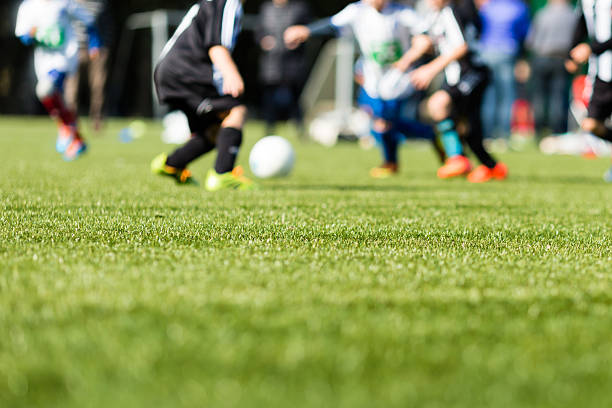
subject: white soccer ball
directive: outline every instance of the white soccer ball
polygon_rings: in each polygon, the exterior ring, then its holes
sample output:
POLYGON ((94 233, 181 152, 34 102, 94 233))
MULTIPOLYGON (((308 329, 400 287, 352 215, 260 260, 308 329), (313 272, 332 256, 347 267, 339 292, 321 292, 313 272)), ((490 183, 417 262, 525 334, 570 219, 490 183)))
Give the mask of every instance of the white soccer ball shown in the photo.
POLYGON ((295 154, 291 143, 284 138, 279 136, 267 136, 258 141, 251 150, 249 158, 250 169, 255 176, 262 179, 276 177, 283 177, 289 175, 294 165, 295 159, 295 154))

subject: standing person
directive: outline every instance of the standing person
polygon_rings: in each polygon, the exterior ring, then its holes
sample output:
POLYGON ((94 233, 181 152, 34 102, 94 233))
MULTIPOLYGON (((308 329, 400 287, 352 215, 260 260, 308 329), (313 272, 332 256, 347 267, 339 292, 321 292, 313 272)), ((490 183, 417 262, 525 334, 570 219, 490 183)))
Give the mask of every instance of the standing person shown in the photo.
MULTIPOLYGON (((612 114, 612 0, 582 0, 581 5, 582 12, 575 29, 569 58, 566 62, 566 68, 572 73, 576 72, 579 64, 589 63, 589 75, 594 84, 586 118, 581 123, 582 129, 612 143, 612 128, 605 123, 612 114)), ((606 181, 612 182, 612 166, 604 176, 606 181)))
POLYGON ((361 74, 363 81, 360 102, 367 106, 372 118, 371 133, 381 146, 384 160, 382 165, 371 170, 371 177, 384 178, 398 172, 398 149, 401 139, 399 135, 421 133, 426 137, 433 139, 433 132, 430 128, 404 116, 403 111, 415 89, 410 85, 408 71, 423 53, 412 48, 406 49, 402 46, 401 36, 405 33, 401 26, 415 32, 420 25, 420 18, 412 9, 389 0, 363 0, 351 4, 332 17, 305 26, 301 25, 289 27, 284 36, 288 48, 294 48, 308 39, 311 35, 330 34, 338 34, 342 31, 351 30, 357 39, 362 54, 361 74))
POLYGON ((535 112, 536 130, 540 133, 547 129, 557 134, 565 133, 567 129, 567 113, 569 105, 569 88, 570 78, 565 68, 564 63, 572 44, 572 38, 573 30, 577 20, 575 12, 567 0, 548 0, 547 5, 535 14, 526 42, 527 49, 534 53, 531 60, 532 92, 532 103, 535 112))
POLYGON ((66 79, 65 95, 68 107, 74 111, 78 110, 79 83, 81 74, 84 74, 88 81, 90 95, 89 114, 94 130, 99 131, 102 126, 109 53, 109 44, 111 44, 113 27, 108 0, 75 0, 93 15, 101 38, 101 44, 97 58, 91 59, 87 50, 87 46, 89 39, 87 29, 82 22, 77 20, 74 27, 79 39, 79 68, 66 79))
POLYGON ((445 78, 442 88, 434 93, 427 102, 428 111, 442 137, 448 157, 446 164, 438 170, 438 177, 443 178, 457 177, 468 173, 468 181, 475 183, 485 182, 493 179, 502 180, 507 177, 508 169, 503 163, 499 163, 484 149, 481 110, 483 95, 489 80, 489 70, 479 62, 475 53, 470 47, 470 42, 474 42, 477 29, 477 15, 473 3, 469 0, 462 4, 454 4, 449 0, 430 0, 430 4, 435 11, 430 17, 426 36, 419 37, 435 46, 438 56, 428 63, 413 71, 411 80, 418 89, 426 89, 440 72, 444 72, 445 78), (457 122, 461 119, 467 119, 467 131, 465 135, 466 142, 482 164, 471 172, 471 164, 464 154, 460 143, 456 143, 457 137, 457 122))
POLYGON ((231 55, 241 28, 242 4, 240 0, 201 0, 190 9, 165 47, 155 70, 154 79, 159 100, 170 106, 170 110, 181 110, 187 116, 192 136, 186 144, 169 155, 159 154, 151 163, 152 173, 173 177, 179 184, 194 183, 191 172, 186 168, 191 162, 213 149, 217 148, 217 158, 213 169, 208 170, 204 187, 209 191, 228 189, 248 189, 253 187, 253 183, 244 177, 234 167, 243 139, 242 129, 246 118, 247 109, 239 99, 244 92, 244 83, 231 55))
POLYGON ((302 25, 310 22, 310 10, 306 2, 293 0, 272 0, 262 4, 259 15, 259 24, 256 33, 256 40, 261 50, 261 54, 259 62, 259 74, 260 82, 263 88, 262 97, 262 106, 268 134, 272 132, 274 126, 279 119, 284 118, 294 119, 301 129, 302 115, 298 100, 304 82, 306 65, 303 46, 291 50, 284 45, 283 36, 285 29, 293 25, 302 25))
POLYGON ((63 94, 63 88, 66 76, 71 74, 76 70, 78 62, 78 42, 72 27, 73 21, 80 20, 87 28, 89 35, 89 51, 91 58, 96 58, 99 53, 100 42, 93 18, 87 11, 73 0, 23 0, 19 8, 16 25, 15 34, 26 45, 35 45, 34 63, 38 82, 36 88, 37 96, 51 117, 58 120, 58 137, 55 148, 68 161, 74 160, 86 150, 86 145, 79 133, 76 113, 66 107, 63 94))
POLYGON ((485 93, 482 114, 485 134, 490 137, 500 138, 506 142, 509 137, 512 106, 516 97, 516 88, 514 74, 514 68, 518 58, 522 51, 523 43, 529 28, 529 10, 523 0, 483 0, 479 10, 481 18, 482 28, 480 39, 480 53, 482 59, 492 72, 491 82, 485 93))

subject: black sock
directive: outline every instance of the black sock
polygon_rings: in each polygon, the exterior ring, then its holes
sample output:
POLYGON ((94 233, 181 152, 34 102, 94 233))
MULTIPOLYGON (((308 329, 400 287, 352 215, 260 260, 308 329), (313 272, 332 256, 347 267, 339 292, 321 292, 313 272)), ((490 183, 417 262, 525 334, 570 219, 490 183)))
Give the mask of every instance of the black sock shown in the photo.
POLYGON ((606 126, 605 129, 605 135, 604 139, 610 142, 612 142, 612 128, 606 126))
POLYGON ((219 174, 226 173, 232 171, 242 142, 242 131, 235 128, 228 127, 220 129, 217 138, 217 148, 218 154, 215 165, 215 171, 219 174))
POLYGON ((203 136, 196 133, 186 144, 173 152, 166 160, 166 165, 180 169, 184 169, 190 163, 204 154, 210 151, 215 147, 213 143, 203 136))

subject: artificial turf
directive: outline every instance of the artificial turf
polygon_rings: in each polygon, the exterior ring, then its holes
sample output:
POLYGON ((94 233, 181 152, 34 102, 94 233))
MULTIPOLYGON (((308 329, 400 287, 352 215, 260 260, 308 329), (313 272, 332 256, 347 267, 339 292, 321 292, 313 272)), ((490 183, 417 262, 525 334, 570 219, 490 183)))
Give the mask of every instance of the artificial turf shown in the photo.
MULTIPOLYGON (((612 187, 600 180, 608 161, 542 156, 534 151, 502 155, 512 174, 508 181, 472 186, 464 180, 442 181, 435 179, 436 159, 422 146, 403 148, 401 175, 387 180, 368 179, 368 168, 378 163, 378 154, 347 143, 330 149, 293 140, 299 158, 291 178, 263 182, 261 191, 206 193, 202 188, 183 187, 149 173, 148 163, 158 152, 171 149, 160 142, 160 125, 149 123, 144 137, 124 145, 116 137, 125 122, 111 122, 101 137, 90 137, 90 152, 81 160, 65 164, 54 151, 54 127, 48 119, 0 118, 0 364, 0 407, 607 407, 612 406, 612 187)), ((249 125, 240 162, 247 164, 248 149, 262 133, 260 125, 249 125)), ((201 179, 214 158, 208 157, 191 168, 201 179)))

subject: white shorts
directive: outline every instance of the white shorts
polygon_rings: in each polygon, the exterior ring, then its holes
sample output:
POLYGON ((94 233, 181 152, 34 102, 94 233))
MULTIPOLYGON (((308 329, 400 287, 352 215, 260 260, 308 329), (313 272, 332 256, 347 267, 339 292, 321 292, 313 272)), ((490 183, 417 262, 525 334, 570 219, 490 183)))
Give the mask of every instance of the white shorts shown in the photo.
POLYGON ((50 72, 55 71, 69 75, 77 71, 78 65, 78 44, 75 40, 74 42, 70 42, 61 50, 51 50, 41 47, 37 47, 34 54, 34 62, 36 75, 39 81, 48 78, 50 72))

